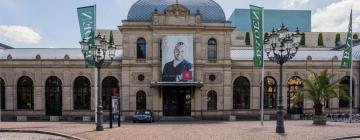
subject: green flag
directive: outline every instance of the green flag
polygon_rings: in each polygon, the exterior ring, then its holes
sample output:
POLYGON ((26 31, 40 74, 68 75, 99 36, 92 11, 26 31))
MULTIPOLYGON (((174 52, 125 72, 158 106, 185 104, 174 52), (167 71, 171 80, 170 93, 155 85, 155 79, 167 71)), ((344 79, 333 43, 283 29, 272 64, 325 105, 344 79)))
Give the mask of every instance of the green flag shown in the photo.
POLYGON ((342 68, 351 68, 352 62, 352 50, 353 44, 352 27, 352 11, 351 9, 350 18, 349 25, 346 41, 346 47, 345 47, 342 60, 341 65, 342 68))
POLYGON ((82 46, 82 50, 84 57, 86 66, 92 65, 91 64, 91 63, 94 57, 93 55, 94 55, 90 50, 89 46, 95 45, 95 39, 94 41, 96 26, 96 9, 95 4, 94 6, 90 6, 77 8, 77 10, 79 22, 81 37, 81 38, 86 40, 88 41, 88 45, 82 46))
POLYGON ((253 59, 255 67, 262 67, 263 65, 263 9, 264 8, 251 5, 250 6, 250 13, 251 23, 253 38, 253 43, 254 55, 253 59))

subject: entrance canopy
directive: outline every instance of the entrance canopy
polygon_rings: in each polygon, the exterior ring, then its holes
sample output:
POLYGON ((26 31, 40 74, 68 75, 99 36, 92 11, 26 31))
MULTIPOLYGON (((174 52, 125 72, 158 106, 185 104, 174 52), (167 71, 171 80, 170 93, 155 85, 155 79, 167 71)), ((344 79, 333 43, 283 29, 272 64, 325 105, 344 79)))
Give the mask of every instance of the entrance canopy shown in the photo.
POLYGON ((164 82, 154 81, 156 82, 151 82, 151 87, 176 87, 180 86, 187 87, 196 87, 200 88, 203 87, 203 82, 164 82))

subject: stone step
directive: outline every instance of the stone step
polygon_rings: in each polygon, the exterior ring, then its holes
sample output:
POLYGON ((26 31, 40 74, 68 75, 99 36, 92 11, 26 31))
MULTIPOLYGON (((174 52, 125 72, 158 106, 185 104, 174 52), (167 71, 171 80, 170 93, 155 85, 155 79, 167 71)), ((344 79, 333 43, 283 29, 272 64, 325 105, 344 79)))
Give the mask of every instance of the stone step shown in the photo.
POLYGON ((193 118, 189 116, 190 117, 186 116, 185 117, 183 116, 179 116, 181 117, 176 116, 172 117, 174 116, 165 116, 167 117, 162 117, 161 116, 160 121, 192 121, 195 119, 193 118))

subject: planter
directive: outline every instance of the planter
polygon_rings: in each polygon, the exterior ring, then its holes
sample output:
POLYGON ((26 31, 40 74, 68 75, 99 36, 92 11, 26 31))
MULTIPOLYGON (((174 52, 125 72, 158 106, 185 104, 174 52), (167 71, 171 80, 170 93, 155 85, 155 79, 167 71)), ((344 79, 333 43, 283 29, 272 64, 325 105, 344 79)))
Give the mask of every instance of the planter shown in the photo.
POLYGON ((324 115, 315 115, 313 118, 313 124, 318 125, 326 125, 327 117, 324 115))

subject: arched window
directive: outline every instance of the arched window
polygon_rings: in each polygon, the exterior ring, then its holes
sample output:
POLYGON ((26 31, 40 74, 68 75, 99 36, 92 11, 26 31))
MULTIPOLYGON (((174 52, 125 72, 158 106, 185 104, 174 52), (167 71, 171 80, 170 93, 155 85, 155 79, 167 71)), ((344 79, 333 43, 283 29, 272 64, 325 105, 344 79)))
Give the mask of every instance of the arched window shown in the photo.
POLYGON ((300 77, 296 76, 294 76, 288 80, 288 84, 287 101, 287 108, 288 114, 302 114, 303 112, 303 98, 300 102, 296 103, 292 103, 291 100, 291 99, 296 93, 299 88, 303 87, 302 81, 300 77))
POLYGON ((51 116, 61 116, 62 114, 62 83, 60 79, 58 77, 54 76, 50 76, 46 81, 45 89, 46 105, 46 115, 51 116))
POLYGON ((233 90, 233 108, 236 109, 250 109, 250 84, 249 80, 245 77, 241 77, 243 76, 239 77, 234 81, 233 90))
POLYGON ((264 108, 272 108, 272 109, 276 108, 277 86, 276 80, 272 77, 268 76, 264 78, 264 108))
POLYGON ((85 109, 90 110, 91 104, 91 90, 90 83, 89 79, 83 76, 79 76, 81 77, 77 77, 74 81, 73 93, 74 109, 85 109))
POLYGON ((208 92, 207 99, 207 109, 210 110, 217 110, 217 93, 214 91, 212 90, 208 92))
POLYGON ((104 110, 108 109, 109 103, 109 97, 112 96, 119 96, 119 84, 118 80, 114 77, 112 76, 111 76, 104 78, 104 80, 102 82, 102 102, 103 108, 104 110))
POLYGON ((208 59, 211 60, 216 60, 217 58, 217 42, 216 40, 212 38, 213 39, 209 39, 208 42, 208 59))
POLYGON ((31 78, 26 76, 22 76, 24 77, 19 78, 17 85, 17 104, 18 109, 33 109, 33 101, 34 91, 33 82, 31 78))
POLYGON ((137 59, 146 59, 146 40, 143 38, 139 38, 137 41, 137 59))
MULTIPOLYGON (((343 77, 340 83, 340 84, 345 85, 344 91, 350 98, 350 76, 347 76, 343 77)), ((339 108, 349 108, 350 106, 350 100, 340 98, 339 101, 339 108)), ((354 86, 352 86, 352 97, 354 97, 354 86)), ((351 102, 353 103, 352 107, 354 107, 354 100, 351 102)), ((353 84, 351 85, 354 85, 354 81, 353 79, 353 84)))
POLYGON ((136 109, 138 110, 142 110, 146 109, 146 95, 144 91, 138 91, 136 94, 136 109))
POLYGON ((1 105, 0 103, 1 109, 5 109, 5 83, 3 79, 1 77, 0 80, 0 97, 1 105))

